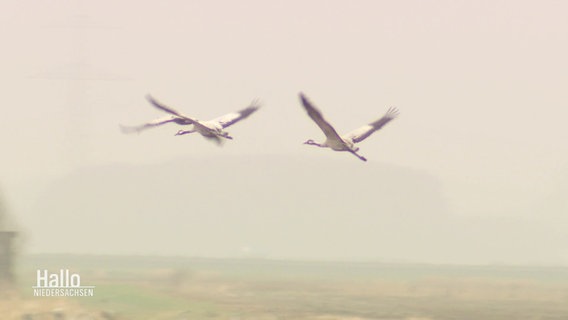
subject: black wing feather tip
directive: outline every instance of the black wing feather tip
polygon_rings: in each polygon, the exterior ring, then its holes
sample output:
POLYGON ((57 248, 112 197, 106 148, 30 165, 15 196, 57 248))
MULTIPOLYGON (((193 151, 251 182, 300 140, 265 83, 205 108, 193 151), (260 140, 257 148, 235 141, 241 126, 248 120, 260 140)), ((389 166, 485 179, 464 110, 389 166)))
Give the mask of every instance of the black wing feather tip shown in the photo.
POLYGON ((262 103, 261 103, 259 98, 254 98, 256 99, 252 100, 249 106, 249 108, 255 108, 257 109, 261 107, 262 105, 262 103))
POLYGON ((153 103, 157 102, 156 101, 151 94, 146 94, 145 98, 150 102, 153 103))
POLYGON ((308 99, 305 95, 304 93, 300 92, 299 95, 301 101, 304 106, 309 105, 311 105, 310 101, 308 99))
POLYGON ((398 117, 400 113, 398 109, 399 108, 394 107, 390 107, 386 113, 389 117, 394 118, 398 117))

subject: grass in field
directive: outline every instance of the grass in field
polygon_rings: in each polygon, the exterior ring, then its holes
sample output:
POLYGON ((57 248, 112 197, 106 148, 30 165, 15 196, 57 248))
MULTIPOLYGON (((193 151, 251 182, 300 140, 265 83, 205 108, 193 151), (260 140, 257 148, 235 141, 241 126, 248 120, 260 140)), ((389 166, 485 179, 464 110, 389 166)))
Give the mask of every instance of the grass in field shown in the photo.
POLYGON ((88 314, 92 320, 106 319, 103 314, 112 314, 114 319, 137 319, 176 320, 188 319, 266 320, 273 319, 360 320, 379 319, 402 320, 498 320, 505 319, 528 320, 568 320, 568 271, 564 268, 468 267, 418 266, 371 264, 319 263, 296 263, 272 261, 185 259, 145 259, 140 257, 115 259, 97 257, 76 259, 60 257, 48 260, 49 265, 40 261, 30 263, 28 269, 22 268, 19 278, 29 279, 36 265, 57 269, 62 265, 80 272, 82 281, 96 286, 94 297, 60 299, 31 297, 29 286, 21 286, 19 298, 0 299, 0 319, 22 319, 22 312, 48 313, 57 308, 67 310, 69 315, 88 314), (10 307, 24 310, 11 318, 2 316, 10 307))
POLYGON ((95 297, 83 300, 83 305, 91 309, 98 309, 111 310, 118 315, 130 319, 169 319, 176 316, 191 315, 191 318, 205 318, 222 314, 214 303, 205 301, 186 299, 144 286, 117 284, 105 284, 97 287, 95 297))

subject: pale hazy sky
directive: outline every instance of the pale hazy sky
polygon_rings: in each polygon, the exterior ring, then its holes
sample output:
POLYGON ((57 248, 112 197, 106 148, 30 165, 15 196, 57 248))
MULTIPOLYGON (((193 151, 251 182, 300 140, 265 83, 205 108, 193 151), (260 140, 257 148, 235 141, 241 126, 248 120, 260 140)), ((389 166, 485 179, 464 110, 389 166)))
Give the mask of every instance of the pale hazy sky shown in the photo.
POLYGON ((14 210, 23 207, 22 190, 82 167, 115 163, 158 163, 188 155, 208 156, 241 155, 284 154, 325 158, 350 156, 301 145, 307 138, 322 139, 323 135, 298 104, 297 92, 304 91, 341 133, 380 117, 391 105, 399 108, 402 116, 360 145, 362 155, 375 162, 411 168, 438 177, 451 214, 469 216, 517 216, 554 223, 568 206, 563 198, 568 186, 568 89, 568 1, 264 1, 244 0, 240 1, 3 1, 0 5, 0 82, 3 92, 0 138, 2 153, 0 160, 0 185, 14 210), (229 130, 236 139, 220 148, 196 136, 172 137, 177 127, 166 127, 131 136, 121 134, 117 124, 137 124, 161 115, 143 99, 147 93, 182 111, 205 120, 245 106, 258 97, 265 107, 229 130))

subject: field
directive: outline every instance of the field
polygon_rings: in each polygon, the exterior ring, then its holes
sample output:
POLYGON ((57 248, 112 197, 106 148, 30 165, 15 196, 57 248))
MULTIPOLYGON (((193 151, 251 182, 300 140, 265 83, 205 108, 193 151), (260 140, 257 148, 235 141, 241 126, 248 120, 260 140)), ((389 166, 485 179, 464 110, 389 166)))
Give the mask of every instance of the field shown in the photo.
POLYGON ((196 258, 43 255, 22 257, 18 263, 17 286, 10 290, 2 290, 0 298, 0 319, 260 319, 316 319, 323 320, 402 319, 408 320, 491 319, 568 319, 568 268, 552 267, 486 266, 454 266, 336 262, 299 262, 252 259, 202 259, 196 258), (81 275, 81 285, 96 285, 94 297, 34 297, 31 287, 36 285, 36 269, 47 269, 53 273, 65 268, 81 275))

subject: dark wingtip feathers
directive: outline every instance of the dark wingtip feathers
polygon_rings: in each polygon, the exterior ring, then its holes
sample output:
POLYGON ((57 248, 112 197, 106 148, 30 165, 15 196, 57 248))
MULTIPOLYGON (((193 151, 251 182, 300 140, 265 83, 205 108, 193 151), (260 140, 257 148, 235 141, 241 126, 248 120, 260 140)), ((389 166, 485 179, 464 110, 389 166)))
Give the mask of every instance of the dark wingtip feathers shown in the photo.
POLYGON ((390 107, 387 112, 386 114, 388 117, 393 119, 399 116, 400 112, 399 112, 398 108, 394 107, 390 107))

